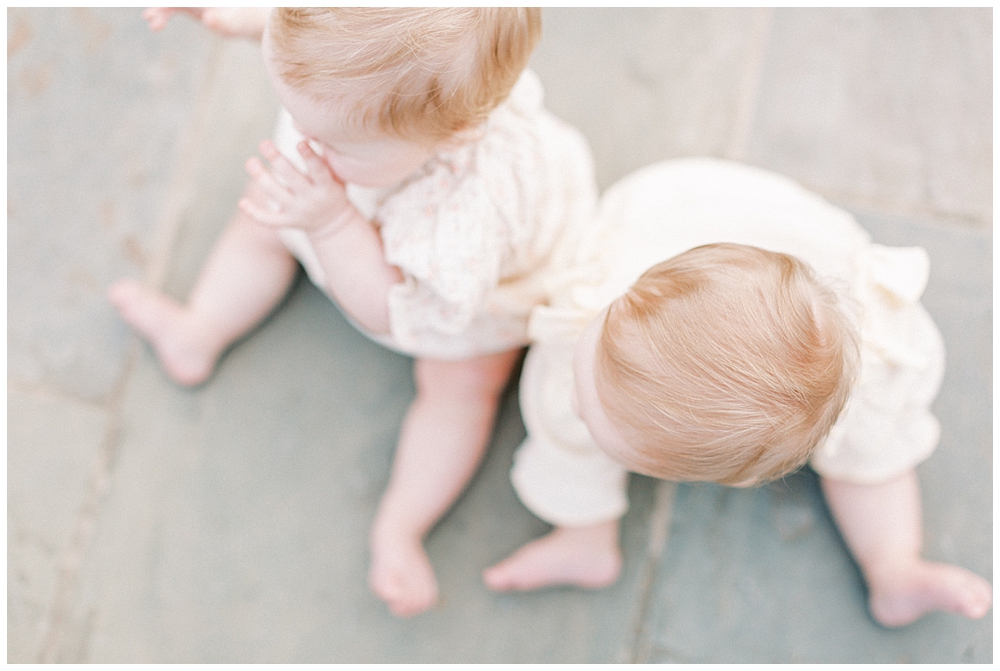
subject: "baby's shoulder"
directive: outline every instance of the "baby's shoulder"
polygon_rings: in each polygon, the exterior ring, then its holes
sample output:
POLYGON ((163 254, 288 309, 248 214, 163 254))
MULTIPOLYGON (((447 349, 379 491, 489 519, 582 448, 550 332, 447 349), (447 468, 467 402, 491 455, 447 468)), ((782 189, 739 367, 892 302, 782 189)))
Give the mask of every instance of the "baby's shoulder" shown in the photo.
POLYGON ((448 211, 468 211, 486 208, 503 213, 512 208, 521 209, 537 199, 537 191, 545 182, 544 154, 540 148, 537 134, 524 123, 502 117, 489 120, 470 140, 457 146, 445 146, 421 169, 382 198, 382 209, 435 216, 448 211))

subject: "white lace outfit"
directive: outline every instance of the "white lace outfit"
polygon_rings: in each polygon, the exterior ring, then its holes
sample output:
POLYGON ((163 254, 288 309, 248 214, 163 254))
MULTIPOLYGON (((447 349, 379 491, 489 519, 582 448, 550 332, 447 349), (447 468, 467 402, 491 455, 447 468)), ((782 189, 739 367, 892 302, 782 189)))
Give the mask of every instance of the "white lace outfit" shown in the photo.
POLYGON ((579 526, 621 517, 627 508, 626 471, 601 452, 571 407, 573 381, 572 354, 577 339, 588 322, 630 286, 648 267, 699 245, 718 242, 741 243, 793 255, 807 262, 841 294, 860 328, 862 370, 845 410, 809 463, 823 476, 860 483, 878 483, 905 472, 930 455, 939 439, 939 424, 930 411, 944 372, 944 344, 938 330, 919 302, 929 275, 929 259, 922 247, 896 248, 877 245, 851 216, 784 177, 748 166, 712 159, 682 159, 654 164, 624 178, 604 194, 590 232, 553 286, 550 304, 534 309, 529 326, 532 342, 521 377, 521 405, 528 436, 516 454, 511 476, 520 499, 538 516, 554 525, 579 526))
MULTIPOLYGON (((591 152, 581 134, 542 108, 542 86, 534 72, 524 72, 506 101, 491 113, 478 140, 439 153, 400 184, 377 190, 347 185, 347 195, 354 205, 379 228, 387 261, 401 269, 405 280, 389 290, 390 335, 369 337, 393 349, 414 356, 442 359, 461 359, 513 349, 527 344, 527 322, 531 309, 546 299, 544 289, 552 252, 573 227, 589 220, 597 199, 591 152)), ((325 274, 304 231, 285 228, 278 233, 318 288, 326 287, 325 274)), ((275 144, 282 153, 304 171, 296 146, 303 138, 283 109, 275 133, 275 144)))

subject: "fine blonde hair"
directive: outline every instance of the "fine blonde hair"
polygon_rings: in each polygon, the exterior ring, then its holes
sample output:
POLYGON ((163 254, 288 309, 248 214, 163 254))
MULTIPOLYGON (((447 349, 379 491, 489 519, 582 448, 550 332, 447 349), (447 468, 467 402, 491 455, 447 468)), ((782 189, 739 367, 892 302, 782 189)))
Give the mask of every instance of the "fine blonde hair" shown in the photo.
POLYGON ((795 257, 744 245, 716 244, 699 247, 652 267, 623 297, 610 306, 596 350, 595 385, 607 416, 636 454, 636 470, 658 477, 745 486, 778 478, 799 468, 830 429, 847 400, 856 373, 858 356, 857 332, 832 290, 818 282, 810 267, 795 257))
POLYGON ((446 140, 457 132, 477 126, 507 97, 527 63, 541 33, 540 9, 534 8, 280 8, 272 12, 269 28, 280 76, 289 86, 322 101, 351 97, 349 113, 354 123, 407 139, 446 140))

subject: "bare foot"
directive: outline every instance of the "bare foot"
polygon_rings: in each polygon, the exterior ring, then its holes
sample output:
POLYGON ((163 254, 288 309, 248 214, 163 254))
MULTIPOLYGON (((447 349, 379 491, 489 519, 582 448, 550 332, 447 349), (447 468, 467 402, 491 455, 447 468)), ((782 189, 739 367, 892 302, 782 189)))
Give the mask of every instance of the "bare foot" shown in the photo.
POLYGON ((948 564, 929 562, 921 560, 909 569, 905 568, 886 573, 886 579, 870 582, 870 606, 873 617, 882 625, 888 627, 900 627, 911 623, 930 612, 940 610, 960 614, 971 619, 979 619, 989 611, 992 603, 992 585, 983 578, 963 568, 948 564))
POLYGON ((109 288, 108 297, 126 322, 150 343, 167 375, 177 383, 186 386, 194 386, 204 382, 212 372, 220 352, 214 347, 206 343, 203 335, 205 327, 194 323, 195 317, 182 306, 163 294, 145 287, 135 280, 126 279, 116 283, 109 288))
POLYGON ((483 580, 489 588, 495 591, 528 591, 556 585, 571 585, 591 589, 603 588, 614 583, 620 574, 622 561, 617 542, 618 525, 617 521, 588 527, 558 527, 548 534, 525 545, 508 558, 483 572, 483 580))
POLYGON ((370 589, 386 603, 391 613, 400 617, 409 617, 424 612, 438 603, 438 585, 432 567, 419 538, 411 540, 388 533, 373 533, 371 545, 372 561, 368 578, 370 589))

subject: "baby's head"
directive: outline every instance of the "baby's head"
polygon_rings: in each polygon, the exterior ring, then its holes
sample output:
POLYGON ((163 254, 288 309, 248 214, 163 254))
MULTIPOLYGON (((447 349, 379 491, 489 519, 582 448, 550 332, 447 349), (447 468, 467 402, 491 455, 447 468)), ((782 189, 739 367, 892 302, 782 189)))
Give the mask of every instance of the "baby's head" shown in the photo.
POLYGON ((575 359, 577 407, 601 448, 632 471, 677 481, 711 481, 734 486, 749 486, 778 478, 800 467, 832 426, 847 399, 859 363, 856 331, 831 290, 818 282, 809 266, 794 257, 743 245, 717 244, 698 247, 653 267, 588 328, 578 346, 575 359))
MULTIPOLYGON (((521 8, 283 8, 273 11, 264 36, 265 61, 278 93, 298 124, 313 125, 312 112, 291 107, 318 107, 317 113, 336 116, 338 121, 356 130, 430 146, 450 140, 463 131, 474 129, 507 97, 527 63, 540 34, 540 10, 521 8)), ((299 128, 308 136, 311 128, 299 128)))

